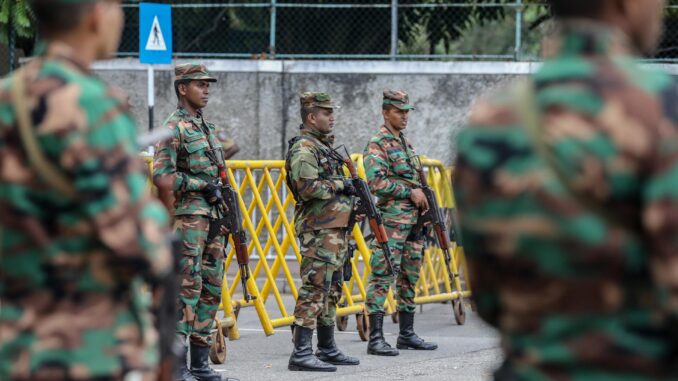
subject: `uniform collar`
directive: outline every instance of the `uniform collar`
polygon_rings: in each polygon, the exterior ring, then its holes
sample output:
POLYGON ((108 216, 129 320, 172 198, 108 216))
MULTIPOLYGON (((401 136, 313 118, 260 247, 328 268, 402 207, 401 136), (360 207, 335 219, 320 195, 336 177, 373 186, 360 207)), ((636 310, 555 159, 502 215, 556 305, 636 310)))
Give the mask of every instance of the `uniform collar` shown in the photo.
POLYGON ((591 20, 581 19, 571 19, 560 22, 558 33, 554 41, 554 51, 556 55, 561 57, 572 56, 601 56, 605 55, 628 56, 635 54, 635 50, 632 45, 628 36, 618 28, 605 24, 591 20))
POLYGON ((318 140, 327 146, 332 147, 335 139, 335 134, 323 134, 319 132, 306 127, 303 124, 300 126, 301 130, 301 135, 310 136, 318 140))
MULTIPOLYGON (((380 128, 379 133, 384 137, 399 141, 401 139, 397 137, 393 134, 391 132, 384 124, 380 128)), ((406 136, 403 130, 400 133, 403 140, 404 140, 406 136)))
POLYGON ((185 120, 190 121, 197 126, 201 126, 204 122, 201 110, 198 110, 196 116, 192 116, 186 109, 181 106, 178 106, 177 111, 178 116, 185 120))

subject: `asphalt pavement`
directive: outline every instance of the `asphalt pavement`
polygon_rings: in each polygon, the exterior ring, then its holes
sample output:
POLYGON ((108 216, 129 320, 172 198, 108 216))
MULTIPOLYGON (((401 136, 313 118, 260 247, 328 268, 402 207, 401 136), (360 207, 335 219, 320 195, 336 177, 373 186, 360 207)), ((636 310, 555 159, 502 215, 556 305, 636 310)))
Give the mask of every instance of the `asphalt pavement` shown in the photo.
MULTIPOLYGON (((293 381, 326 379, 341 380, 358 380, 362 379, 383 380, 443 380, 482 381, 491 380, 492 371, 502 362, 497 333, 488 326, 467 306, 467 317, 465 325, 456 325, 450 304, 428 304, 417 308, 415 319, 415 331, 426 340, 438 343, 439 347, 436 351, 423 351, 401 350, 398 357, 383 357, 366 354, 366 342, 361 341, 356 328, 356 319, 351 315, 346 332, 336 332, 336 340, 343 353, 360 358, 360 366, 341 366, 336 373, 288 372, 287 363, 293 346, 289 327, 277 328, 274 335, 267 337, 262 330, 254 308, 246 308, 239 312, 238 323, 241 339, 233 341, 227 340, 227 356, 225 364, 214 367, 231 377, 235 377, 241 380, 260 380, 293 381)), ((384 324, 385 336, 388 342, 394 346, 397 338, 398 326, 387 317, 384 324)), ((292 311, 294 302, 290 295, 285 295, 285 305, 292 311)))

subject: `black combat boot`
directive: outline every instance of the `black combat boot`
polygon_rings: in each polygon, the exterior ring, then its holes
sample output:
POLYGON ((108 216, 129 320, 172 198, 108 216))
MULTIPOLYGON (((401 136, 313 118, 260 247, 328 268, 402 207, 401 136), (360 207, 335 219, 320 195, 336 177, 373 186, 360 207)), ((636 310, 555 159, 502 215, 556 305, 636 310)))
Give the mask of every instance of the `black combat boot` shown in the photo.
POLYGON ((383 356, 396 356, 400 353, 398 350, 390 346, 385 340, 383 334, 383 326, 384 312, 369 314, 370 335, 367 350, 368 354, 383 356))
POLYGON ((335 366, 324 362, 320 360, 313 354, 312 347, 312 340, 313 330, 302 326, 296 326, 294 329, 294 350, 289 360, 288 369, 292 371, 306 371, 329 372, 333 372, 337 370, 335 366))
POLYGON ((430 350, 434 350, 438 348, 437 343, 426 342, 417 335, 413 330, 414 318, 414 313, 399 311, 399 322, 400 330, 396 348, 401 349, 430 350))
POLYGON ((197 381, 193 375, 190 372, 187 365, 188 349, 185 339, 179 344, 180 348, 178 352, 178 356, 179 366, 176 370, 176 381, 197 381))
POLYGON ((194 345, 196 344, 191 343, 190 348, 190 366, 191 372, 197 381, 238 381, 237 379, 229 378, 216 371, 209 366, 209 347, 194 345))
POLYGON ((316 354, 317 358, 324 362, 336 365, 359 365, 360 361, 357 358, 345 355, 337 348, 334 338, 334 326, 325 326, 327 327, 318 326, 317 330, 318 344, 316 354))

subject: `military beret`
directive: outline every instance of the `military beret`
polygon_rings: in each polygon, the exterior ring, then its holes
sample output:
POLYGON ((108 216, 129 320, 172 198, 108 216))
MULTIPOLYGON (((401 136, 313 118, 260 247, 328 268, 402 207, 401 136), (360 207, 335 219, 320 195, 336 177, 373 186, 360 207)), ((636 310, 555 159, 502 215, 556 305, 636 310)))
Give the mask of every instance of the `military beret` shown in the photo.
POLYGON ((201 64, 193 63, 186 63, 175 66, 175 81, 188 80, 202 80, 210 82, 215 82, 218 80, 211 76, 205 65, 201 64))
POLYGON ((320 92, 304 92, 300 97, 300 104, 301 108, 310 108, 317 107, 331 109, 339 108, 337 105, 333 104, 330 95, 326 93, 320 92))
POLYGON ((383 91, 383 105, 392 105, 401 110, 413 110, 415 109, 414 105, 410 104, 409 96, 405 91, 401 90, 390 90, 388 89, 383 91))

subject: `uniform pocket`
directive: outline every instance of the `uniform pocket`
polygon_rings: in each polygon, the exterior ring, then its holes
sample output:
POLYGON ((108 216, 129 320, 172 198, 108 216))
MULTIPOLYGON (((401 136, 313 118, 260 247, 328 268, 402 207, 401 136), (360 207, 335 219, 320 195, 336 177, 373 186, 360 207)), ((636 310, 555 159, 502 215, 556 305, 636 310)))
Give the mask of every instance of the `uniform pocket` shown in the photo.
POLYGON ((313 231, 300 234, 299 236, 300 248, 300 254, 304 257, 313 259, 324 262, 330 263, 334 261, 337 254, 327 250, 324 246, 326 243, 324 239, 325 237, 317 231, 313 231))
POLYGON ((393 172, 398 175, 412 175, 412 170, 408 161, 406 152, 401 149, 394 149, 388 151, 388 156, 391 167, 393 172))
MULTIPOLYGON (((212 168, 214 164, 206 154, 210 147, 206 135, 197 134, 195 135, 188 135, 184 137, 184 146, 188 156, 188 166, 193 173, 208 173, 212 168)), ((216 169, 214 169, 214 173, 216 174, 216 169)))
POLYGON ((210 146, 205 138, 206 137, 199 135, 194 136, 187 136, 184 141, 185 143, 186 151, 191 154, 192 154, 206 148, 210 146))

